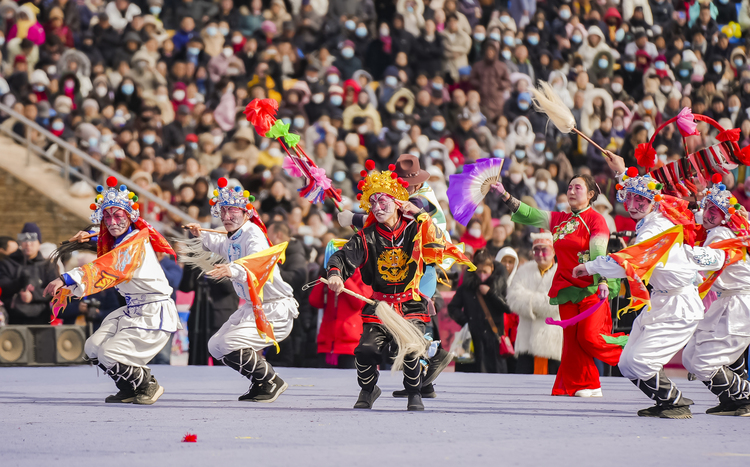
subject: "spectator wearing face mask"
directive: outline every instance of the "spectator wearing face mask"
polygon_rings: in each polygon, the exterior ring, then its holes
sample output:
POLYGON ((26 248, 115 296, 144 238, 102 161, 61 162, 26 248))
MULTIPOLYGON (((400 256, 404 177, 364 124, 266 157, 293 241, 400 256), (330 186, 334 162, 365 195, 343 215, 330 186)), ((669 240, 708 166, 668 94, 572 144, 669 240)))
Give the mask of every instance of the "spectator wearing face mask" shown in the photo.
POLYGON ((505 64, 497 60, 497 46, 493 43, 488 42, 484 44, 483 56, 483 60, 478 62, 473 66, 469 81, 474 89, 478 91, 482 97, 481 107, 483 112, 489 119, 493 120, 497 118, 502 111, 505 104, 504 95, 511 87, 509 70, 505 64))
POLYGON ((472 42, 471 36, 465 31, 460 29, 457 16, 453 15, 447 18, 446 27, 442 34, 442 38, 444 54, 443 59, 443 66, 455 81, 459 76, 459 69, 468 65, 468 54, 471 50, 472 42))
POLYGON ((364 62, 368 64, 374 80, 381 80, 386 69, 389 65, 393 63, 395 54, 392 44, 392 39, 390 33, 390 28, 386 22, 380 24, 377 38, 372 41, 369 46, 366 53, 364 62))
POLYGON ((620 58, 619 52, 608 45, 602 32, 598 26, 590 26, 587 31, 587 38, 578 51, 583 60, 585 66, 588 68, 593 67, 595 58, 599 52, 607 52, 616 60, 620 58))
POLYGON ((487 373, 507 373, 507 362, 500 356, 499 347, 499 338, 504 332, 504 314, 511 312, 504 299, 507 287, 506 280, 507 275, 505 269, 495 262, 486 250, 482 249, 475 253, 473 261, 477 268, 476 272, 466 272, 464 281, 458 288, 452 300, 448 306, 448 311, 452 319, 462 326, 468 324, 472 337, 476 362, 471 368, 466 370, 487 373), (490 322, 487 315, 491 316, 494 327, 490 322))

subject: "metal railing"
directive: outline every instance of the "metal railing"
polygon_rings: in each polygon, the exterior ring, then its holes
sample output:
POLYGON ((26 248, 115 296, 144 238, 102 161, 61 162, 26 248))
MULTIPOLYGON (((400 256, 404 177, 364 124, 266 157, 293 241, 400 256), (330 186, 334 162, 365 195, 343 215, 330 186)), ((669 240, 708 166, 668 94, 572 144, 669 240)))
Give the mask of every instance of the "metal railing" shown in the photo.
MULTIPOLYGON (((140 200, 145 200, 149 203, 154 203, 163 210, 181 219, 182 223, 199 223, 199 221, 147 190, 143 189, 132 180, 114 170, 50 132, 35 122, 30 120, 4 104, 0 103, 0 110, 25 125, 25 137, 18 135, 11 129, 0 126, 0 132, 13 139, 21 145, 26 147, 27 155, 26 165, 30 166, 32 162, 31 154, 34 153, 46 160, 58 166, 61 170, 66 183, 71 186, 71 176, 87 183, 94 189, 99 183, 77 170, 71 170, 70 161, 71 154, 78 156, 88 165, 103 173, 105 177, 110 176, 116 177, 120 183, 124 183, 137 194, 140 200), (55 150, 46 150, 30 142, 30 129, 36 130, 65 153, 62 161, 55 157, 55 150)), ((184 232, 173 229, 165 224, 163 228, 172 236, 185 236, 184 232)), ((144 205, 143 210, 147 210, 147 203, 138 203, 144 205)))

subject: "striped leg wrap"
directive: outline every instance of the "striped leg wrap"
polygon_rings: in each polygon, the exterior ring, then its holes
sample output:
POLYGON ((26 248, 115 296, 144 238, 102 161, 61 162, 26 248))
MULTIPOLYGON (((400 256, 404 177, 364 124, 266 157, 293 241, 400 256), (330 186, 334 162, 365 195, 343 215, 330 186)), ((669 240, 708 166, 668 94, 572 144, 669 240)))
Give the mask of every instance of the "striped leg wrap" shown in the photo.
POLYGON ((377 383, 379 374, 376 365, 362 365, 355 357, 355 364, 357 372, 357 378, 359 386, 366 391, 371 392, 377 383))
POLYGON ((262 382, 270 380, 275 374, 273 367, 269 364, 261 354, 253 349, 248 348, 238 350, 226 355, 220 359, 225 365, 237 371, 243 376, 256 382, 262 382))

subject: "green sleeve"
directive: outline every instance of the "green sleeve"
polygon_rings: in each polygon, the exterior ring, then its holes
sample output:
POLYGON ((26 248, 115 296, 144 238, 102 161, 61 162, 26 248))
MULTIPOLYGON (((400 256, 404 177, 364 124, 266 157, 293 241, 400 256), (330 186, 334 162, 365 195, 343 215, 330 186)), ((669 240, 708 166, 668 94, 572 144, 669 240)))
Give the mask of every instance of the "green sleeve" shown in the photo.
POLYGON ((511 219, 515 222, 522 224, 529 225, 549 230, 550 228, 550 212, 540 210, 521 202, 517 211, 512 215, 511 219))

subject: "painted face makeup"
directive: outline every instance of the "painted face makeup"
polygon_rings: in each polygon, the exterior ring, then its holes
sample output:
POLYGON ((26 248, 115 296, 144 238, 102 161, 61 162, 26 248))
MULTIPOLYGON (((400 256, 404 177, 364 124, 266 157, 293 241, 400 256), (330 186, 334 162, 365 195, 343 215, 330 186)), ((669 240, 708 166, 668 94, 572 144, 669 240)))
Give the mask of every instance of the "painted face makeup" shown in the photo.
POLYGON ((625 207, 633 220, 640 220, 652 211, 653 207, 653 202, 643 196, 633 193, 627 193, 624 204, 625 207))
POLYGON ((130 220, 126 211, 119 208, 107 208, 104 212, 102 217, 105 225, 111 235, 116 238, 124 234, 127 230, 130 224, 130 220))
POLYGON ((702 225, 708 230, 712 229, 720 225, 724 218, 724 214, 715 204, 711 203, 707 203, 708 207, 704 210, 702 225))
POLYGON ((221 206, 220 217, 223 225, 228 232, 233 232, 239 229, 244 223, 246 219, 245 216, 245 211, 237 207, 221 206))
POLYGON ((390 196, 383 193, 376 193, 370 197, 371 211, 378 222, 382 223, 389 219, 394 214, 396 207, 394 199, 390 196))

